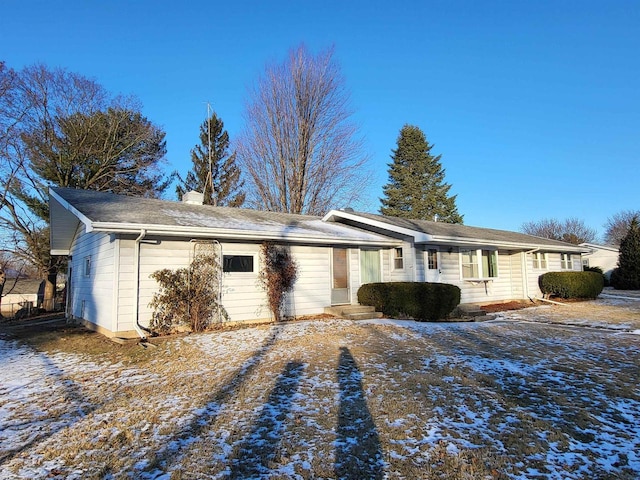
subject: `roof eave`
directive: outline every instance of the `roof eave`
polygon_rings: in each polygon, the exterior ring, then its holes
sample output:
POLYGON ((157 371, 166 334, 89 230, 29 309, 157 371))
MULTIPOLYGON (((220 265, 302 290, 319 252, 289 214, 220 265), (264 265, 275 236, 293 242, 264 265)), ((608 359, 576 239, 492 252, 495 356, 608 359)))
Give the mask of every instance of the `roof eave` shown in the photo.
POLYGON ((414 238, 414 243, 424 243, 432 241, 433 236, 427 233, 401 227, 384 222, 370 219, 353 213, 336 210, 330 210, 322 219, 322 221, 331 222, 336 217, 352 221, 371 226, 403 235, 414 238))
POLYGON ((463 239, 459 237, 433 236, 431 242, 441 244, 465 246, 481 246, 479 245, 495 246, 499 248, 522 249, 531 249, 538 248, 542 250, 551 251, 585 253, 589 250, 582 247, 571 245, 553 245, 534 243, 511 242, 482 239, 463 239))
POLYGON ((379 239, 345 238, 321 235, 320 231, 317 235, 311 234, 307 235, 293 234, 289 235, 271 231, 241 231, 233 229, 208 228, 181 226, 163 226, 147 224, 127 224, 107 222, 94 222, 93 227, 94 231, 109 233, 132 234, 138 234, 141 230, 145 230, 146 234, 173 237, 185 237, 210 238, 234 240, 251 240, 255 241, 274 240, 293 242, 319 244, 362 245, 370 245, 397 246, 399 241, 391 239, 379 239))

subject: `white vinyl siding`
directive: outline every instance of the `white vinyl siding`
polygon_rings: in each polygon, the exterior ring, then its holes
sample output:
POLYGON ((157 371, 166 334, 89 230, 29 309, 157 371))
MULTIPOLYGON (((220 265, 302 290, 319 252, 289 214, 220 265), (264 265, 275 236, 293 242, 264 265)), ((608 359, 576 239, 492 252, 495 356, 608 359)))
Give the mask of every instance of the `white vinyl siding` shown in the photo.
MULTIPOLYGON (((268 305, 266 294, 259 281, 260 265, 260 244, 222 243, 222 255, 254 256, 254 272, 228 272, 222 274, 222 303, 231 321, 243 321, 267 319, 272 317, 268 305)), ((315 247, 291 246, 291 253, 298 266, 298 276, 293 291, 285 299, 285 314, 297 316, 323 312, 323 308, 330 305, 330 247, 315 247)), ((158 291, 158 283, 149 276, 154 272, 166 268, 175 269, 188 267, 193 257, 193 243, 170 240, 160 240, 141 244, 139 314, 140 324, 148 326, 153 312, 149 305, 154 293, 158 291)), ((134 279, 133 264, 133 240, 127 240, 121 245, 119 324, 118 330, 133 330, 133 283, 134 279)))
POLYGON ((70 266, 72 270, 70 308, 71 315, 85 320, 109 330, 113 330, 114 322, 113 314, 114 296, 113 284, 114 261, 114 249, 115 241, 109 234, 92 232, 86 233, 83 227, 78 233, 71 246, 70 253, 72 258, 70 266))
POLYGON ((331 256, 331 247, 291 246, 291 253, 298 266, 298 274, 292 294, 288 297, 289 315, 298 316, 315 314, 323 312, 324 308, 331 305, 331 270, 330 266, 331 256))
POLYGON ((472 281, 462 278, 458 247, 441 247, 439 259, 440 282, 456 285, 461 289, 461 303, 484 303, 522 298, 522 267, 518 265, 522 258, 522 253, 499 250, 496 252, 498 277, 479 279, 472 281), (514 286, 512 282, 520 282, 518 287, 514 286), (515 274, 511 274, 515 265, 515 274))

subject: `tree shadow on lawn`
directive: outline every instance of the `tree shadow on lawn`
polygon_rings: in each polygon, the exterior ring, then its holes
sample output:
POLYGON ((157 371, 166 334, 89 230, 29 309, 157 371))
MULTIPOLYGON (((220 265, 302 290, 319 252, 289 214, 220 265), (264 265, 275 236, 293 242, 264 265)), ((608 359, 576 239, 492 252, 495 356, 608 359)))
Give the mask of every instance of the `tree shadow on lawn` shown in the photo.
MULTIPOLYGON (((92 404, 84 398, 81 387, 71 380, 67 378, 65 372, 59 368, 43 353, 37 351, 28 345, 18 342, 19 346, 35 356, 42 365, 38 367, 42 370, 44 378, 52 379, 54 384, 62 387, 62 398, 66 407, 58 414, 39 419, 31 418, 19 424, 2 425, 2 430, 15 429, 43 422, 47 425, 54 425, 54 428, 39 427, 36 433, 31 436, 26 442, 12 445, 5 449, 0 449, 0 467, 42 440, 50 437, 57 432, 72 425, 90 413, 96 410, 100 405, 92 404)), ((18 389, 25 388, 27 384, 1 393, 0 397, 9 396, 18 389)), ((15 339, 7 341, 0 338, 0 342, 14 343, 15 339)), ((0 365, 0 370, 10 367, 10 365, 0 365)), ((25 354, 21 352, 17 355, 21 357, 25 354)))
POLYGON ((383 469, 384 465, 380 441, 375 423, 368 408, 362 384, 362 375, 349 349, 342 346, 337 371, 340 393, 340 402, 338 415, 337 436, 335 443, 335 469, 336 477, 342 479, 382 479, 384 473, 383 469))
POLYGON ((203 409, 181 431, 177 432, 173 439, 168 439, 166 447, 156 452, 154 457, 143 470, 153 478, 157 477, 161 471, 166 471, 173 465, 180 464, 182 456, 191 445, 193 439, 197 438, 215 422, 223 405, 233 398, 243 384, 251 375, 265 356, 277 341, 281 327, 276 325, 262 345, 247 361, 230 376, 231 380, 210 396, 203 409))
POLYGON ((231 468, 230 478, 238 479, 258 477, 269 472, 269 464, 274 461, 278 450, 279 442, 287 415, 291 408, 292 399, 298 388, 304 365, 296 360, 287 364, 277 380, 253 428, 240 445, 236 446, 230 458, 231 468))

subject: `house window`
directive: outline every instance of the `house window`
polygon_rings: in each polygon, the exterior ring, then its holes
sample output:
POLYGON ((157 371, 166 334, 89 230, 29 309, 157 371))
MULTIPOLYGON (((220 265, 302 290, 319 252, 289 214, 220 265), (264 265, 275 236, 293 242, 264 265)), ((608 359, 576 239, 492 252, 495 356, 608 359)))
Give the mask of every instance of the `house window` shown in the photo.
POLYGON ((429 249, 427 252, 427 267, 429 270, 433 270, 438 269, 438 265, 437 252, 439 252, 435 249, 429 249))
POLYGON ((571 255, 569 254, 561 254, 561 268, 569 270, 573 269, 573 265, 571 255))
POLYGON ((532 257, 533 261, 533 268, 536 269, 547 269, 547 253, 535 252, 532 257))
POLYGON ((477 279, 494 278, 498 276, 497 261, 497 250, 484 250, 479 249, 475 250, 461 250, 460 255, 462 279, 477 279))
POLYGON ((91 275, 91 256, 87 256, 84 260, 84 276, 87 277, 91 275))
POLYGON ((404 268, 403 257, 403 250, 400 246, 400 248, 395 248, 394 251, 394 269, 397 270, 401 270, 404 268))
POLYGON ((254 255, 223 255, 223 272, 228 273, 254 273, 254 255))

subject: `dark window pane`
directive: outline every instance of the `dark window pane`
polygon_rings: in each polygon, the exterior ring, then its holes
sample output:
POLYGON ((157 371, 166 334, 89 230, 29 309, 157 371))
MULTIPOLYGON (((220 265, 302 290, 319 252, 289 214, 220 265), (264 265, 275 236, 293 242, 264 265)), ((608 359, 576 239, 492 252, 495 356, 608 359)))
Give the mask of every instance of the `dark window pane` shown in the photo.
POLYGON ((254 258, 252 255, 223 255, 223 272, 239 272, 252 273, 254 270, 253 262, 254 258))

